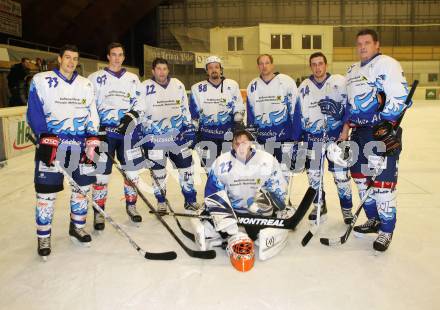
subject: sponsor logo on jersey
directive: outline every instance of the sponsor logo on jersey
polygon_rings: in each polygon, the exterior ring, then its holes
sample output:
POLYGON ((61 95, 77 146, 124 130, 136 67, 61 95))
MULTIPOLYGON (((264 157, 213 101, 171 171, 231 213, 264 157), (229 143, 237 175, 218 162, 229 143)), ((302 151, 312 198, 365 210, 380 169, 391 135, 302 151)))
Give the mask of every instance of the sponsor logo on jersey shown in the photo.
POLYGON ((176 100, 176 104, 179 105, 180 105, 181 101, 182 100, 176 100))
POLYGON ((85 105, 87 101, 86 100, 84 97, 81 101, 81 103, 85 105))
POLYGON ((256 184, 259 185, 261 184, 261 180, 259 177, 256 181, 256 184))
POLYGON ((276 98, 277 100, 281 100, 281 96, 277 96, 276 98))
POLYGON ((251 225, 264 226, 283 227, 285 226, 284 221, 284 219, 272 219, 254 218, 242 217, 238 217, 238 223, 240 224, 251 225))

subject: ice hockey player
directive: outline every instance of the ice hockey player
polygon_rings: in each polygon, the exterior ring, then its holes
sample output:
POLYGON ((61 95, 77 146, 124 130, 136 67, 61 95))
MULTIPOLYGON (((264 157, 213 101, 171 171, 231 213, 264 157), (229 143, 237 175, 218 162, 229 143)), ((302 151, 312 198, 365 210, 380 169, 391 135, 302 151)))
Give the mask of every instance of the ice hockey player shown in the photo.
MULTIPOLYGON (((222 152, 224 141, 232 138, 232 131, 237 128, 243 128, 243 123, 244 107, 238 83, 234 80, 228 79, 223 76, 223 66, 220 58, 216 56, 208 56, 205 62, 205 69, 208 75, 208 79, 195 84, 191 87, 191 94, 189 106, 193 122, 198 132, 198 150, 205 167, 209 167, 212 163, 222 152), (229 133, 230 137, 225 137, 229 133)), ((223 151, 230 151, 230 146, 229 149, 223 151)))
MULTIPOLYGON (((100 137, 102 142, 106 142, 108 149, 107 153, 113 157, 117 157, 128 178, 137 185, 139 179, 136 167, 142 160, 142 154, 141 149, 132 147, 139 137, 138 129, 127 131, 131 122, 135 123, 142 113, 143 106, 139 100, 139 92, 140 82, 137 75, 127 71, 122 65, 125 58, 123 46, 119 43, 110 43, 107 49, 108 66, 91 74, 88 78, 94 84, 96 103, 100 120, 100 137), (124 139, 126 134, 132 139, 124 139)), ((93 200, 104 210, 108 194, 109 177, 112 170, 112 160, 106 155, 102 155, 104 162, 99 162, 103 167, 98 168, 98 172, 103 172, 97 175, 97 181, 93 186, 93 200)), ((143 217, 136 211, 137 191, 125 180, 124 188, 126 211, 130 219, 134 222, 141 222, 143 217)), ((105 226, 105 220, 101 214, 94 210, 94 230, 103 230, 105 226)))
POLYGON ((75 69, 78 63, 79 52, 76 46, 66 45, 61 48, 58 58, 60 68, 36 74, 31 83, 28 102, 27 117, 28 123, 36 137, 37 143, 35 162, 36 217, 38 244, 38 254, 45 258, 51 253, 51 227, 56 197, 56 193, 63 190, 63 175, 58 168, 63 167, 80 187, 82 193, 72 188, 70 203, 71 210, 69 234, 74 242, 87 246, 91 240, 91 236, 84 230, 88 208, 86 197, 82 194, 89 192, 91 184, 97 179, 90 175, 95 170, 92 164, 96 158, 100 140, 97 136, 99 121, 95 104, 93 86, 90 81, 83 77, 79 76, 75 69), (59 162, 58 166, 55 161, 59 162))
POLYGON ((156 58, 152 63, 152 71, 153 77, 144 81, 141 85, 141 99, 145 107, 145 119, 142 124, 145 137, 143 146, 147 159, 152 162, 153 184, 154 192, 157 199, 159 212, 166 212, 167 206, 165 197, 166 191, 166 167, 168 157, 178 169, 180 186, 185 200, 184 208, 189 211, 197 211, 200 207, 196 201, 196 191, 194 185, 194 171, 192 157, 192 147, 195 141, 196 132, 191 120, 188 103, 188 98, 183 84, 178 79, 169 77, 168 62, 162 58, 156 58), (159 188, 156 183, 160 184, 159 188))
POLYGON ((386 251, 391 242, 396 222, 397 191, 396 191, 399 155, 401 151, 401 139, 402 131, 400 127, 395 128, 397 122, 402 113, 406 108, 405 101, 408 94, 408 86, 399 62, 392 58, 380 53, 380 46, 377 33, 370 29, 364 29, 357 33, 356 43, 360 61, 349 67, 346 78, 348 98, 351 108, 350 118, 345 126, 344 134, 348 132, 348 128, 352 126, 351 139, 359 145, 359 158, 351 168, 351 174, 358 188, 360 197, 364 195, 369 185, 373 187, 372 193, 364 204, 364 209, 368 219, 365 224, 353 227, 356 233, 379 233, 372 247, 377 251, 386 251), (377 148, 371 148, 371 141, 381 142, 377 148), (379 174, 372 183, 371 178, 375 174, 379 174), (383 131, 387 132, 386 136, 382 136, 383 131))
MULTIPOLYGON (((327 210, 325 198, 325 192, 321 183, 322 178, 321 173, 321 157, 324 144, 338 140, 344 124, 348 117, 349 113, 349 106, 347 109, 347 95, 346 90, 345 77, 336 74, 332 75, 327 72, 327 58, 322 52, 316 52, 311 55, 309 59, 309 63, 312 75, 303 81, 299 88, 299 95, 297 99, 301 108, 302 139, 307 145, 307 152, 306 167, 309 185, 317 191, 313 210, 309 215, 309 221, 316 221, 318 206, 320 203, 320 221, 322 222, 326 219, 327 210)), ((350 224, 353 218, 352 210, 352 203, 349 168, 340 166, 331 161, 328 161, 328 168, 333 175, 334 181, 337 187, 343 218, 345 224, 350 224)))
POLYGON ((205 189, 205 208, 202 214, 211 216, 213 220, 206 220, 192 219, 192 224, 195 232, 197 245, 203 250, 220 245, 226 240, 228 244, 228 252, 235 267, 241 266, 250 258, 246 256, 242 262, 233 248, 240 242, 246 249, 252 241, 258 238, 259 252, 259 258, 265 260, 275 255, 283 249, 287 242, 287 229, 266 228, 259 230, 247 229, 248 235, 238 230, 236 214, 251 214, 261 216, 271 216, 275 215, 281 218, 287 218, 293 215, 294 209, 290 207, 286 207, 284 203, 288 184, 283 176, 279 162, 271 155, 263 150, 256 150, 252 145, 253 137, 248 131, 242 130, 234 131, 232 150, 219 156, 214 162, 209 172, 208 178, 205 189))
POLYGON ((288 76, 274 71, 273 57, 268 54, 258 55, 257 62, 260 76, 252 80, 247 87, 247 126, 254 129, 258 143, 265 144, 265 150, 274 155, 278 161, 282 164, 282 168, 286 178, 291 164, 291 148, 292 144, 282 145, 286 142, 297 141, 301 131, 300 114, 296 105, 297 87, 294 80, 288 76))

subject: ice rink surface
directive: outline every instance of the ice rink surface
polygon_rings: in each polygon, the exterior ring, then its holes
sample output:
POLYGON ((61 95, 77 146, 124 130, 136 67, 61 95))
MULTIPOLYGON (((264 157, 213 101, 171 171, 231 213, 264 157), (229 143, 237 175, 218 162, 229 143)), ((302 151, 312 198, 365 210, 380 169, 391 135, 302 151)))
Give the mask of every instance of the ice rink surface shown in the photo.
MULTIPOLYGON (((440 309, 440 194, 438 177, 440 170, 439 101, 421 101, 415 103, 405 116, 402 126, 404 130, 404 147, 399 167, 397 226, 391 246, 385 254, 375 256, 372 247, 374 236, 362 239, 351 236, 345 245, 329 248, 319 244, 319 236, 332 237, 340 236, 347 229, 342 220, 334 184, 328 173, 325 178, 329 218, 306 248, 301 247, 300 241, 309 228, 309 222, 304 220, 295 231, 289 232, 289 245, 276 257, 264 262, 256 260, 253 270, 242 274, 232 267, 224 251, 218 248, 215 260, 202 260, 189 257, 179 246, 156 218, 149 213, 141 200, 137 203, 144 220, 139 227, 132 225, 126 216, 122 188, 122 177, 114 170, 110 185, 107 211, 131 236, 146 251, 161 251, 176 250, 178 257, 173 261, 148 261, 143 258, 108 223, 104 232, 99 235, 92 234, 92 247, 86 248, 76 247, 68 238, 69 213, 68 202, 70 191, 66 190, 58 195, 52 232, 52 253, 46 264, 37 256, 34 213, 33 153, 11 160, 0 171, 0 309, 254 309, 440 309)), ((174 209, 183 210, 183 199, 174 178, 169 180, 168 194, 174 209)), ((307 188, 306 175, 295 176, 292 197, 297 204, 307 188)), ((205 176, 197 176, 197 186, 201 202, 205 176)), ((190 247, 195 248, 179 231, 172 218, 166 220, 190 247)), ((93 220, 90 206, 87 227, 91 233, 93 220)), ((355 208, 359 199, 353 182, 355 208)), ((141 177, 149 183, 149 178, 145 172, 141 177)), ((364 213, 357 223, 365 222, 364 213)), ((182 223, 188 228, 188 220, 182 219, 182 223)), ((153 196, 148 193, 149 201, 154 202, 153 196)))

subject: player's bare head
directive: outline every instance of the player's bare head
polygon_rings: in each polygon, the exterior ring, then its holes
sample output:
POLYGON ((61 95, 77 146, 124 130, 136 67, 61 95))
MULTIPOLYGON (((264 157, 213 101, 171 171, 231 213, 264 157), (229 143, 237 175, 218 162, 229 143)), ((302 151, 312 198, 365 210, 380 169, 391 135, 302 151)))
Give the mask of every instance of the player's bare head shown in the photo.
POLYGON ((162 83, 166 82, 169 73, 168 64, 167 60, 163 58, 155 58, 152 63, 152 73, 154 77, 157 82, 162 83))
POLYGON ((107 55, 111 55, 110 54, 112 50, 112 49, 117 48, 122 50, 122 54, 125 55, 125 49, 123 45, 121 43, 117 42, 113 42, 108 45, 106 50, 107 54, 107 55))
POLYGON ((79 57, 79 51, 77 46, 69 44, 66 44, 62 46, 59 51, 59 57, 63 57, 65 52, 68 51, 72 52, 76 52, 78 55, 79 57))
POLYGON ((235 150, 236 155, 239 159, 246 160, 249 156, 251 152, 252 142, 254 138, 251 133, 245 130, 238 130, 234 132, 233 137, 232 145, 234 152, 235 150))
POLYGON ((58 59, 58 60, 60 67, 60 69, 61 73, 67 77, 70 77, 75 70, 78 64, 79 59, 79 55, 78 48, 74 45, 65 45, 60 48, 58 59))
POLYGON ((262 54, 257 57, 257 63, 259 71, 262 76, 267 76, 273 74, 274 68, 273 59, 272 55, 268 54, 262 54))
POLYGON ((360 58, 362 62, 369 60, 374 56, 379 53, 380 44, 379 43, 378 35, 376 31, 371 29, 363 29, 357 33, 356 40, 356 44, 358 53, 360 58))
POLYGON ((115 71, 119 71, 125 59, 125 50, 122 44, 115 42, 111 42, 107 47, 107 58, 109 62, 109 66, 111 70, 115 71))
POLYGON ((309 58, 309 64, 312 71, 314 77, 319 80, 323 79, 326 77, 327 69, 327 59, 325 55, 321 52, 317 52, 312 54, 309 58))

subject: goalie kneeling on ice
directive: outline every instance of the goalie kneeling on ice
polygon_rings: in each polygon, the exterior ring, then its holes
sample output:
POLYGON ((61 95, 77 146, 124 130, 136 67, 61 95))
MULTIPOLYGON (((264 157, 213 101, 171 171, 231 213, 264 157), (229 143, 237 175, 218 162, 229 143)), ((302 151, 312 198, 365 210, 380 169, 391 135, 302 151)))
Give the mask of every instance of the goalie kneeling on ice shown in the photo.
MULTIPOLYGON (((195 236, 195 242, 201 250, 208 250, 215 246, 220 246, 225 238, 229 237, 228 241, 237 234, 244 234, 238 230, 237 217, 232 207, 226 191, 222 190, 205 198, 205 209, 204 213, 211 215, 211 219, 202 221, 195 218, 190 220, 191 222, 195 236)), ((264 228, 258 231, 258 238, 257 242, 259 250, 259 260, 266 260, 276 255, 286 246, 287 242, 288 230, 271 228, 264 228)), ((250 213, 257 214, 271 214, 273 210, 264 210, 264 212, 259 212, 256 210, 262 208, 262 204, 255 204, 249 208, 250 213)), ((295 210, 290 208, 287 210, 278 211, 280 220, 288 216, 292 216, 295 210), (290 210, 292 212, 282 212, 290 210)), ((273 204, 269 202, 269 209, 273 209, 273 204)))

